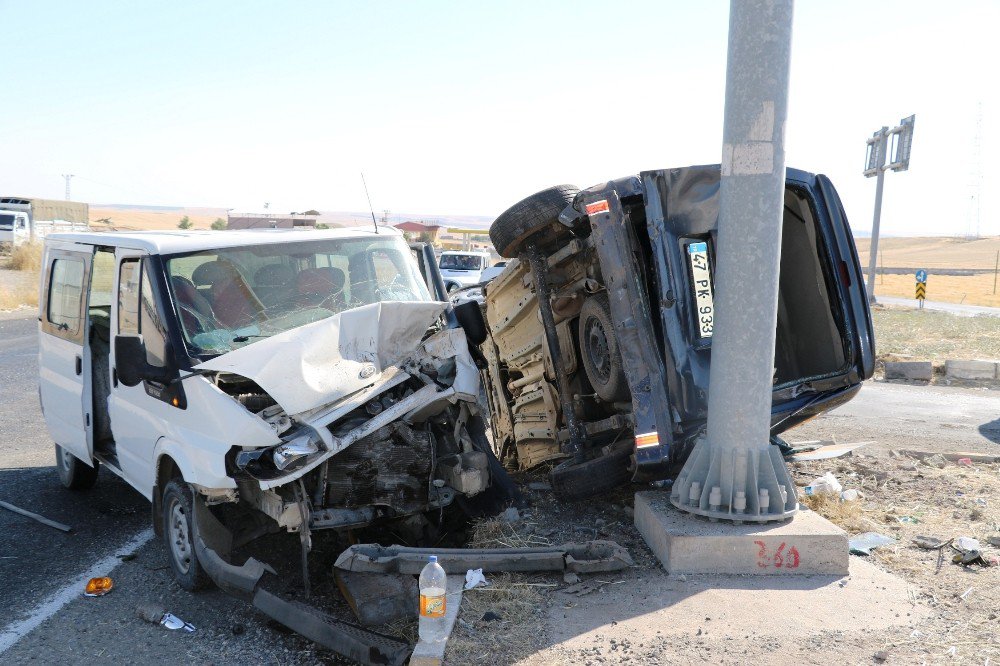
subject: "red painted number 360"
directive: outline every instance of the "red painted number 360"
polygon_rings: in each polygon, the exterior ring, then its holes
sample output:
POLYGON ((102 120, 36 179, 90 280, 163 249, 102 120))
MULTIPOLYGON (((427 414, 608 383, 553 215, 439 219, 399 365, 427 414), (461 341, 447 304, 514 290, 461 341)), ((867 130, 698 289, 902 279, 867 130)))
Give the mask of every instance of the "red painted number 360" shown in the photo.
POLYGON ((760 540, 754 542, 759 548, 757 556, 757 566, 763 569, 771 567, 793 569, 798 567, 800 562, 800 558, 798 550, 793 546, 786 549, 786 543, 782 542, 773 553, 769 552, 766 544, 760 540))

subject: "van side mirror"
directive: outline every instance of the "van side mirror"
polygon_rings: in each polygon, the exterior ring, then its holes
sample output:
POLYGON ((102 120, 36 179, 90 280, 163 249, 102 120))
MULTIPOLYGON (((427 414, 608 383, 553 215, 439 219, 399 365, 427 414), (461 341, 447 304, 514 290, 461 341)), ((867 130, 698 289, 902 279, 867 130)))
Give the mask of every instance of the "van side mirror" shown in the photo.
POLYGON ((464 329, 467 338, 470 343, 478 347, 487 339, 488 335, 487 327, 482 312, 481 307, 477 301, 469 299, 461 302, 453 307, 456 318, 460 326, 464 329))
POLYGON ((164 369, 153 366, 148 363, 143 339, 141 335, 116 335, 115 340, 115 369, 118 380, 127 387, 134 387, 144 380, 162 381, 166 380, 164 369))

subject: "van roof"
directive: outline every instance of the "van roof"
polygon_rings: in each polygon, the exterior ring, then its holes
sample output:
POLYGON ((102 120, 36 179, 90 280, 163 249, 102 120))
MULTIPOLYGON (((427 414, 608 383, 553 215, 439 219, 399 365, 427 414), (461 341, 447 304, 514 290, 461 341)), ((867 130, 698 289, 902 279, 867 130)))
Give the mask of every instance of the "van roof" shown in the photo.
MULTIPOLYGON (((297 242, 328 239, 375 238, 376 234, 371 230, 361 227, 324 230, 307 229, 259 229, 208 231, 175 230, 126 232, 97 232, 55 233, 46 235, 45 244, 58 243, 97 245, 120 247, 147 251, 151 254, 173 254, 215 249, 260 245, 272 243, 297 242)), ((379 235, 399 237, 402 233, 390 227, 379 227, 379 235)))

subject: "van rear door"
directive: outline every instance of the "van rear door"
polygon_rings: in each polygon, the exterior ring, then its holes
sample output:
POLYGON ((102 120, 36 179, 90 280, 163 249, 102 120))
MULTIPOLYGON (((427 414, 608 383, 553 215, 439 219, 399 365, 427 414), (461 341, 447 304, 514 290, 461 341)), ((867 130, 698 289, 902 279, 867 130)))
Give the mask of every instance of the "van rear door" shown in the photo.
POLYGON ((81 249, 59 249, 50 247, 46 250, 39 311, 39 388, 44 418, 55 443, 92 467, 92 416, 91 375, 87 310, 93 248, 88 246, 76 246, 81 249))

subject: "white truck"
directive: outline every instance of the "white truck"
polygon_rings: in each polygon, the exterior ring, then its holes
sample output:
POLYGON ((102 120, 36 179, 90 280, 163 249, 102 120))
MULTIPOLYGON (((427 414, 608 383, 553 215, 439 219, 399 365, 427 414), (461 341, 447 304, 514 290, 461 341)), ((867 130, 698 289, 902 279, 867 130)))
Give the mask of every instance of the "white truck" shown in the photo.
POLYGON ((24 197, 0 197, 0 247, 11 248, 33 240, 39 240, 52 233, 89 231, 89 207, 87 203, 24 197))
POLYGON ((465 287, 479 284, 482 271, 488 267, 491 257, 490 253, 485 251, 446 251, 441 253, 439 264, 441 276, 449 293, 465 287))
POLYGON ((180 586, 193 591, 212 581, 228 592, 248 597, 261 611, 339 651, 364 630, 328 622, 327 639, 315 638, 315 609, 283 600, 268 588, 274 569, 258 560, 234 554, 267 533, 285 531, 300 535, 305 581, 312 531, 342 531, 382 523, 435 536, 455 509, 474 515, 501 510, 512 487, 490 448, 478 402, 481 382, 471 347, 487 337, 480 307, 450 306, 429 245, 408 246, 399 233, 384 227, 376 232, 354 229, 316 231, 278 230, 51 234, 45 240, 39 315, 40 400, 64 486, 84 490, 96 482, 99 466, 122 478, 151 502, 154 531, 163 538, 172 570, 180 586))

